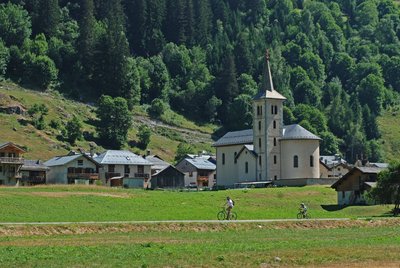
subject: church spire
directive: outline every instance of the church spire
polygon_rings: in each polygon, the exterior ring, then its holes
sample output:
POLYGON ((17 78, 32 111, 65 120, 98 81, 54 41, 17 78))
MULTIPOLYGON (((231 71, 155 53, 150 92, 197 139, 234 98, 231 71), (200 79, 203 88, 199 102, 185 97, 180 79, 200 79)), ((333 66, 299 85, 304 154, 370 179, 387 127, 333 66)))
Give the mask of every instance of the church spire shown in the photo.
POLYGON ((269 49, 266 49, 265 60, 266 58, 266 76, 264 76, 263 90, 270 91, 274 91, 274 87, 273 84, 271 71, 270 64, 270 54, 269 49))

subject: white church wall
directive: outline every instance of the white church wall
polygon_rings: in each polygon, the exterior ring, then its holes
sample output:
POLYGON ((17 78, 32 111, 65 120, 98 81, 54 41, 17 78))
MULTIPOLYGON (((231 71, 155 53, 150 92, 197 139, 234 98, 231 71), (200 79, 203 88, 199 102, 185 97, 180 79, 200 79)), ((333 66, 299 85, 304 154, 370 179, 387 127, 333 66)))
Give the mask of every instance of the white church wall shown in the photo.
POLYGON ((233 145, 229 146, 216 147, 217 166, 216 183, 218 185, 232 186, 235 183, 239 182, 238 171, 238 163, 235 163, 235 153, 238 154, 243 147, 243 145, 233 145), (225 162, 223 164, 223 158, 225 158, 225 162))
POLYGON ((257 178, 256 171, 256 159, 253 154, 249 151, 248 150, 244 150, 239 157, 237 163, 238 175, 241 183, 242 182, 252 182, 256 181, 256 176, 257 178), (246 168, 246 162, 247 164, 247 171, 246 168))
POLYGON ((319 140, 281 140, 281 156, 282 174, 280 179, 287 179, 316 178, 320 178, 319 163, 319 140), (294 157, 296 154, 298 157, 298 168, 294 167, 294 157), (310 156, 313 156, 313 167, 310 166, 310 156))

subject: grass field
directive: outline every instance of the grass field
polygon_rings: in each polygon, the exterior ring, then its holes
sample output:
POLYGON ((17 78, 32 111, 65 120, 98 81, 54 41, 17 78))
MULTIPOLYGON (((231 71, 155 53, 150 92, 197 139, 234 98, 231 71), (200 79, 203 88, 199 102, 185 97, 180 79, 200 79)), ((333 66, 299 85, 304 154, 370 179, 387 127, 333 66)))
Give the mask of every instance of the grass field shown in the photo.
POLYGON ((336 192, 329 187, 319 186, 194 192, 130 190, 90 186, 45 186, 41 187, 0 188, 0 267, 273 267, 308 266, 337 267, 341 266, 376 267, 399 267, 400 263, 400 219, 390 217, 382 218, 392 207, 386 206, 359 206, 340 209, 336 208, 336 192), (312 220, 258 223, 221 222, 215 223, 127 223, 52 225, 16 225, 2 224, 8 222, 107 221, 216 219, 216 214, 228 194, 234 199, 239 219, 270 219, 277 218, 294 219, 300 202, 306 202, 314 218, 326 218, 347 217, 352 219, 345 221, 316 221, 312 220), (358 221, 357 216, 366 218, 358 221))
POLYGON ((0 222, 26 222, 91 221, 171 220, 214 220, 227 195, 235 200, 235 211, 239 214, 238 219, 288 219, 295 218, 300 202, 306 203, 313 218, 337 218, 378 217, 383 216, 390 211, 391 206, 353 206, 340 209, 336 206, 336 192, 331 188, 324 186, 254 189, 244 189, 221 191, 182 192, 178 191, 153 191, 122 189, 113 189, 104 187, 70 186, 45 186, 41 187, 0 188, 0 207, 1 213, 0 222))
POLYGON ((314 266, 336 267, 398 267, 400 263, 400 253, 399 220, 378 220, 374 221, 324 222, 314 222, 246 224, 161 224, 80 226, 0 227, 0 262, 2 267, 240 267, 314 266))

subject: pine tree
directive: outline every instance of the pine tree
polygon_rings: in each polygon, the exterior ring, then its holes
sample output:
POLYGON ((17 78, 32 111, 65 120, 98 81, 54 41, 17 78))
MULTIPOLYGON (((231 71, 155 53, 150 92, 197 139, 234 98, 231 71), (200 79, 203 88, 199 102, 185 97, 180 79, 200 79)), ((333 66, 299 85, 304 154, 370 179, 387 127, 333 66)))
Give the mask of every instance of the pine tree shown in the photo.
POLYGON ((60 9, 59 5, 58 0, 39 0, 37 6, 37 12, 38 16, 33 20, 33 34, 44 33, 48 38, 56 35, 59 24, 61 17, 60 9))
POLYGON ((223 65, 224 67, 218 79, 216 91, 216 96, 222 101, 222 105, 220 107, 218 111, 218 116, 220 120, 224 123, 226 123, 228 119, 229 105, 233 102, 234 98, 238 96, 239 88, 238 88, 236 68, 233 55, 230 51, 226 55, 223 61, 223 65))
POLYGON ((77 46, 78 52, 84 75, 84 80, 89 80, 93 73, 93 65, 94 61, 93 57, 94 49, 96 41, 95 30, 94 31, 96 21, 94 15, 94 7, 93 0, 80 0, 80 8, 81 12, 79 18, 79 28, 80 32, 78 41, 77 46))

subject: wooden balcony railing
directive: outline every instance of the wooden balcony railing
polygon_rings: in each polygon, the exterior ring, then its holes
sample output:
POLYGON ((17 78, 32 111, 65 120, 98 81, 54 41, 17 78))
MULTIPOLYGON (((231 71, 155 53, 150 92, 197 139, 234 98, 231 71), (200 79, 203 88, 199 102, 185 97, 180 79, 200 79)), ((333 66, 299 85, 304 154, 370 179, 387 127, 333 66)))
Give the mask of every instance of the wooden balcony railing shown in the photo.
POLYGON ((148 178, 151 176, 147 173, 135 173, 134 176, 136 178, 148 178))
POLYGON ((95 180, 99 179, 99 174, 97 173, 68 173, 67 176, 70 179, 82 179, 95 180))
POLYGON ((43 176, 22 176, 22 181, 30 182, 43 183, 45 182, 45 177, 43 176))
POLYGON ((106 172, 105 175, 105 177, 108 181, 110 178, 117 177, 121 177, 121 173, 106 172))
POLYGON ((0 157, 0 163, 9 164, 23 164, 24 162, 24 158, 14 157, 0 157))

